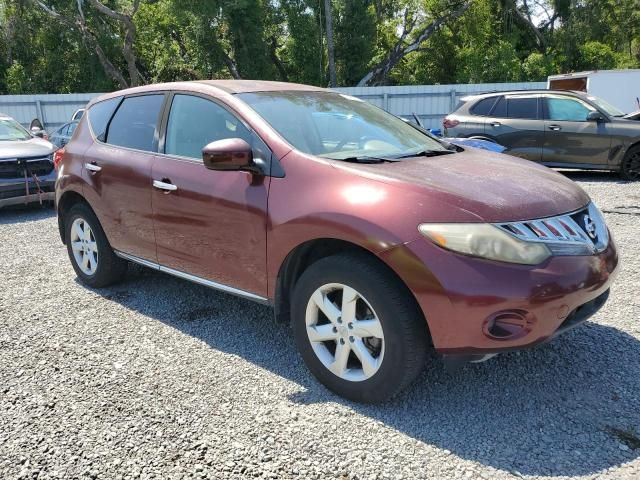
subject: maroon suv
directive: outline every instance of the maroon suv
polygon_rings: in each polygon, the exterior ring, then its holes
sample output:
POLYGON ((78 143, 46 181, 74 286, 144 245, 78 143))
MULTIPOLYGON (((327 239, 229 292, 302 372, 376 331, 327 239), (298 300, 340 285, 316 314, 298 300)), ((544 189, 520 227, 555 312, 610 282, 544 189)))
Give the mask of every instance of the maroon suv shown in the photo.
POLYGON ((326 386, 347 398, 369 402, 384 401, 414 380, 423 367, 430 345, 452 362, 481 361, 497 353, 539 344, 584 321, 605 303, 618 262, 616 248, 599 210, 575 183, 544 167, 503 155, 450 145, 363 101, 310 86, 256 81, 204 81, 146 86, 107 94, 91 102, 60 162, 56 193, 60 233, 78 277, 89 286, 102 287, 121 279, 129 261, 275 307, 276 320, 291 322, 297 346, 310 371, 326 386))

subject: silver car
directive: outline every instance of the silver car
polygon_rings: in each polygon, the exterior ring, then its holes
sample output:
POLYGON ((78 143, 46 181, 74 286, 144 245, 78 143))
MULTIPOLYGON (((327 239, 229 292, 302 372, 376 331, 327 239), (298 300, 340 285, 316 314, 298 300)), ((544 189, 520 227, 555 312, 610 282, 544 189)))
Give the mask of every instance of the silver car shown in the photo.
POLYGON ((56 175, 53 162, 53 153, 57 148, 48 141, 34 135, 12 118, 0 112, 0 208, 11 205, 27 204, 34 202, 52 202, 54 198, 54 186, 56 175))

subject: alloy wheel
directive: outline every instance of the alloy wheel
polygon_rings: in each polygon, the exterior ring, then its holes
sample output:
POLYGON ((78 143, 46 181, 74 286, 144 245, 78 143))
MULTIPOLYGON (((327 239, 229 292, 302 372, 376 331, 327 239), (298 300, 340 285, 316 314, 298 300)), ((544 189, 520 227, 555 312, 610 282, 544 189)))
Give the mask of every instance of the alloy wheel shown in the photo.
POLYGON ((630 155, 624 160, 624 164, 623 169, 626 175, 629 180, 640 180, 640 150, 637 150, 630 155))
POLYGON ((73 255, 77 265, 84 274, 88 276, 95 274, 98 266, 98 248, 94 234, 89 224, 82 218, 76 218, 71 227, 70 238, 73 255))
POLYGON ((377 315, 367 300, 358 292, 349 286, 337 283, 322 285, 313 293, 307 304, 306 313, 306 332, 314 352, 323 365, 335 375, 345 380, 354 382, 368 380, 378 371, 383 362, 385 346, 383 327, 377 315))

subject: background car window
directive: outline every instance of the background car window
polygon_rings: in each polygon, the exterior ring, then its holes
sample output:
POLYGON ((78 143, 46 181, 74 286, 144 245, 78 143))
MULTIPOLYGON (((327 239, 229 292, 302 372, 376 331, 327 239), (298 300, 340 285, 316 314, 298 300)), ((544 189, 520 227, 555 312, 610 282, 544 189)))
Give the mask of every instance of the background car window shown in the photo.
POLYGON ((66 124, 57 131, 55 133, 56 135, 65 136, 68 134, 70 124, 66 124))
POLYGON ((164 94, 157 94, 132 97, 126 98, 119 107, 109 125, 107 135, 107 143, 115 145, 139 150, 154 151, 154 137, 160 111, 164 98, 164 94))
POLYGON ((476 105, 472 107, 471 111, 474 115, 485 116, 489 115, 491 109, 496 102, 496 97, 491 97, 480 100, 476 105))
POLYGON ((507 98, 507 118, 520 119, 538 119, 537 110, 538 101, 537 97, 513 97, 511 98, 507 98))
POLYGON ((507 103, 504 97, 502 95, 498 100, 491 114, 491 116, 501 118, 506 118, 507 114, 507 103))
POLYGON ((189 95, 175 95, 171 107, 168 123, 165 144, 165 153, 187 157, 201 159, 203 147, 214 141, 231 138, 241 138, 251 145, 252 141, 251 133, 238 118, 219 105, 205 98, 189 95))
POLYGON ((549 120, 562 121, 576 121, 585 122, 588 114, 594 110, 589 108, 586 104, 577 100, 569 98, 561 98, 550 97, 546 98, 547 108, 547 116, 549 120))
POLYGON ((98 140, 103 141, 105 140, 105 134, 108 123, 116 108, 121 100, 121 97, 115 98, 96 103, 89 109, 88 116, 92 131, 98 140))

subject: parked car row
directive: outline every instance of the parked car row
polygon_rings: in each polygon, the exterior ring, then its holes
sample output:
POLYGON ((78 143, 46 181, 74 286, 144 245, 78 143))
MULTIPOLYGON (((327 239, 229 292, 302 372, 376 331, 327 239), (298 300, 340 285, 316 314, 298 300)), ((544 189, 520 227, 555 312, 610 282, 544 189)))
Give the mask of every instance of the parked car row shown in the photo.
POLYGON ((625 118, 625 114, 602 99, 580 92, 543 90, 537 91, 522 91, 500 92, 465 96, 456 110, 444 119, 444 134, 448 136, 467 137, 493 141, 506 147, 506 153, 552 167, 607 170, 617 171, 627 180, 640 180, 640 122, 634 121, 632 117, 625 118))
MULTIPOLYGON (((60 151, 56 192, 59 231, 79 280, 96 289, 119 281, 132 262, 274 307, 276 320, 291 323, 298 350, 312 373, 328 388, 349 399, 365 402, 383 402, 413 381, 423 368, 431 347, 453 364, 486 360, 497 353, 539 345, 584 322, 604 304, 619 266, 616 246, 599 210, 583 190, 561 174, 530 161, 443 141, 364 101, 324 89, 285 83, 253 81, 207 81, 151 85, 110 93, 92 101, 68 144, 60 151)), ((618 120, 593 100, 553 94, 531 93, 527 96, 515 93, 468 98, 446 128, 460 128, 456 135, 494 139, 486 131, 495 128, 520 132, 502 137, 513 152, 536 156, 546 141, 543 133, 528 138, 522 121, 564 136, 551 138, 548 149, 577 156, 583 130, 618 127, 618 120), (576 105, 554 105, 555 99, 575 101, 576 105), (572 123, 585 124, 571 135, 572 123)), ((598 165, 623 166, 631 147, 618 131, 616 151, 595 139, 589 155, 598 157, 598 165)), ((623 167, 626 176, 635 170, 623 167)))

